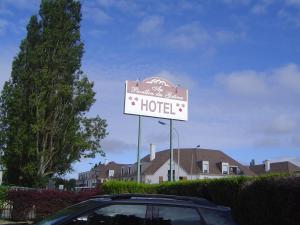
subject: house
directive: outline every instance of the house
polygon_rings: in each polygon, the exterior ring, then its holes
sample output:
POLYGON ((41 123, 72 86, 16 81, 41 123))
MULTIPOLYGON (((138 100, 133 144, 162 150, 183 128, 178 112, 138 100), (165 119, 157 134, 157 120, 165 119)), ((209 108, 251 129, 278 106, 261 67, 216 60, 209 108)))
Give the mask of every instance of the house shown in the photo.
MULTIPOLYGON (((173 168, 172 175, 175 180, 189 180, 209 178, 220 178, 228 176, 246 175, 251 176, 257 175, 252 171, 248 167, 244 166, 221 151, 217 150, 193 148, 183 148, 179 150, 174 148, 173 155, 173 168)), ((150 154, 141 159, 141 181, 144 183, 160 183, 168 180, 170 174, 169 165, 169 150, 164 150, 156 153, 153 144, 150 148, 150 154)), ((132 167, 133 172, 131 176, 129 176, 131 180, 136 180, 136 163, 132 167)))
POLYGON ((130 164, 120 164, 112 161, 104 164, 101 164, 95 168, 97 176, 99 183, 102 183, 108 180, 115 179, 123 179, 127 177, 129 172, 130 175, 132 165, 130 164))
POLYGON ((90 170, 90 171, 79 173, 78 178, 78 180, 76 180, 76 187, 84 187, 91 188, 96 187, 97 183, 97 179, 95 170, 93 169, 90 170))
MULTIPOLYGON (((254 176, 257 174, 245 166, 244 166, 221 151, 217 150, 194 148, 173 149, 173 168, 172 175, 174 180, 189 180, 211 178, 219 178, 231 176, 238 176, 243 175, 254 176)), ((85 185, 85 187, 93 187, 98 183, 102 183, 108 180, 114 179, 115 180, 136 180, 137 176, 137 168, 136 164, 120 164, 113 162, 109 162, 97 166, 90 171, 79 174, 78 184, 85 185)), ((157 152, 155 150, 155 146, 151 144, 150 147, 150 153, 141 159, 141 182, 146 183, 160 183, 168 180, 170 174, 169 165, 169 149, 157 152)))
POLYGON ((271 163, 270 160, 265 160, 263 163, 263 164, 256 165, 252 164, 249 168, 255 173, 259 175, 261 174, 272 173, 300 173, 300 167, 288 161, 279 162, 275 162, 271 163))
POLYGON ((76 186, 78 187, 82 187, 91 188, 96 187, 97 184, 102 183, 108 180, 115 179, 125 179, 129 174, 130 176, 131 169, 131 165, 129 164, 119 164, 112 161, 113 162, 106 162, 102 165, 101 163, 90 170, 90 171, 79 173, 77 183, 76 181, 76 186))

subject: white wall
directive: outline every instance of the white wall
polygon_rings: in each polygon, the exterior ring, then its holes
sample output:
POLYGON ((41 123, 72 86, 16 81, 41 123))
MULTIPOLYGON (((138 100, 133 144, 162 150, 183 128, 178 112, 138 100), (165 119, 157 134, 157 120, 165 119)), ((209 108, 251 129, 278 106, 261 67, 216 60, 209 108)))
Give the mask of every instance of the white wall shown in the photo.
MULTIPOLYGON (((177 181, 179 176, 180 176, 181 177, 185 177, 188 179, 186 180, 204 179, 208 179, 219 178, 228 177, 228 174, 227 176, 216 174, 196 174, 190 175, 182 168, 177 166, 179 165, 175 162, 174 161, 175 171, 175 178, 177 181), (180 175, 178 176, 178 170, 180 175)), ((151 183, 151 184, 155 183, 159 183, 159 177, 161 176, 163 177, 163 181, 168 181, 168 175, 169 165, 169 161, 168 161, 162 165, 153 175, 146 175, 142 176, 142 182, 145 183, 151 183)))
MULTIPOLYGON (((169 160, 168 160, 152 175, 147 175, 143 176, 143 182, 148 183, 159 183, 159 177, 161 176, 163 177, 163 181, 168 181, 168 176, 169 164, 169 160)), ((173 162, 173 169, 175 169, 175 175, 175 179, 178 180, 178 172, 179 170, 179 175, 184 177, 188 177, 188 176, 185 170, 180 167, 178 169, 178 164, 175 162, 173 162), (175 168, 174 167, 175 165, 175 168)))

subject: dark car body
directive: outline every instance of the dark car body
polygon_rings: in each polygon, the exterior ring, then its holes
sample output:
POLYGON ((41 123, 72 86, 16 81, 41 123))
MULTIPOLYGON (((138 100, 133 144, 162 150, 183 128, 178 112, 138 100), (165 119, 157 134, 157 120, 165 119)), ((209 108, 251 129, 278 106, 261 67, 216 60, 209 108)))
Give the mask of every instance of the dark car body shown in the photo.
POLYGON ((38 225, 123 225, 197 225, 235 225, 232 219, 230 208, 219 206, 205 199, 199 198, 164 195, 153 195, 125 194, 121 195, 97 196, 88 200, 67 208, 35 224, 38 225))

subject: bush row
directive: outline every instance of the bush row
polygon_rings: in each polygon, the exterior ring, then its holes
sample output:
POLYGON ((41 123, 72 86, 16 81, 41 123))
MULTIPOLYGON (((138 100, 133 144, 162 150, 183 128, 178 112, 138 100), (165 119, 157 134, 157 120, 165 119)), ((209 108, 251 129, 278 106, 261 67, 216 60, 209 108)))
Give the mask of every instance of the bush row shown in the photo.
POLYGON ((219 179, 209 179, 192 181, 168 182, 157 185, 137 184, 133 182, 113 181, 105 183, 102 187, 103 192, 107 194, 136 193, 149 193, 166 194, 190 196, 201 197, 208 199, 218 204, 231 207, 234 218, 239 225, 299 225, 300 217, 300 176, 275 175, 269 175, 257 177, 234 177, 219 179))
POLYGON ((27 220, 30 212, 34 207, 35 211, 35 216, 34 220, 39 220, 59 210, 84 200, 88 199, 93 196, 100 194, 102 193, 99 189, 95 189, 90 191, 74 192, 67 191, 47 190, 38 191, 28 190, 9 190, 6 195, 6 201, 11 203, 13 207, 12 214, 12 220, 17 221, 22 221, 27 220))

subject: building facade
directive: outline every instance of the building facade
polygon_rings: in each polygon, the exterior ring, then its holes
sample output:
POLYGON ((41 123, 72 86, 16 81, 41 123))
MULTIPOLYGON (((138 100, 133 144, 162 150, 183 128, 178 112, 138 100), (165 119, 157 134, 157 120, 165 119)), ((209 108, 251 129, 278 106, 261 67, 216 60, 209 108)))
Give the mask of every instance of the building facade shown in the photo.
MULTIPOLYGON (((168 149, 163 151, 155 152, 155 146, 151 145, 150 149, 150 153, 141 159, 141 182, 152 184, 164 182, 169 180, 169 176, 172 174, 174 180, 191 180, 200 179, 221 178, 231 176, 239 176, 243 175, 252 176, 256 176, 255 172, 249 169, 249 167, 243 165, 221 151, 208 149, 190 148, 174 149, 173 154, 173 164, 172 166, 173 170, 171 174, 169 168, 170 168, 169 151, 168 149)), ((79 174, 79 178, 86 178, 90 180, 83 180, 77 183, 87 185, 92 187, 98 183, 102 183, 108 180, 114 179, 115 180, 137 180, 137 171, 136 164, 120 164, 113 162, 103 164, 99 165, 89 172, 81 173, 79 174)))
POLYGON ((131 165, 129 164, 119 164, 112 161, 107 163, 97 165, 92 169, 90 171, 79 173, 78 178, 76 182, 76 186, 79 188, 93 188, 102 183, 106 181, 114 179, 115 180, 122 180, 127 178, 132 179, 128 177, 131 175, 131 165))
POLYGON ((270 160, 266 160, 261 164, 255 165, 255 163, 252 163, 249 168, 255 173, 259 175, 263 174, 272 173, 291 173, 289 174, 296 173, 300 173, 300 167, 288 161, 276 162, 271 163, 270 160))
MULTIPOLYGON (((221 151, 208 149, 188 148, 182 149, 174 149, 173 155, 172 175, 174 180, 192 180, 199 179, 220 178, 230 176, 246 175, 251 176, 257 175, 252 171, 248 167, 244 166, 221 151)), ((169 180, 170 172, 169 150, 166 150, 155 153, 151 150, 150 154, 141 159, 141 181, 144 183, 160 183, 169 180)), ((131 177, 134 181, 136 178, 136 166, 134 165, 134 172, 131 177)))

